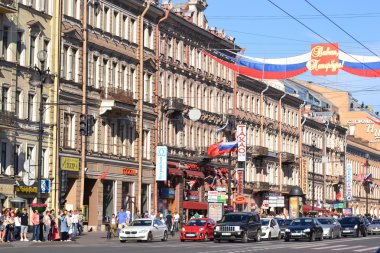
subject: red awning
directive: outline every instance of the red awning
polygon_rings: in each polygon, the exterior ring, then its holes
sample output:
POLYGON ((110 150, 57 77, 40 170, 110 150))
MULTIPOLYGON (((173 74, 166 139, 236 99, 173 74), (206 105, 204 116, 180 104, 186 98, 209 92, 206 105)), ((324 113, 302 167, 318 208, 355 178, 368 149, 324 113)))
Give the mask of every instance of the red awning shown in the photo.
MULTIPOLYGON (((312 207, 309 205, 303 205, 303 212, 310 212, 312 211, 312 207)), ((322 208, 316 207, 315 206, 314 211, 320 212, 324 212, 328 210, 322 208)))
POLYGON ((179 167, 179 162, 175 162, 169 161, 167 163, 168 167, 180 168, 179 167))
POLYGON ((198 202, 188 201, 184 201, 183 203, 183 207, 184 209, 201 210, 207 210, 208 208, 208 203, 206 202, 198 202))
POLYGON ((205 176, 203 172, 198 171, 186 170, 187 177, 198 178, 205 178, 205 176))
POLYGON ((183 172, 179 169, 175 168, 170 168, 169 166, 168 171, 170 175, 172 175, 183 176, 183 172))

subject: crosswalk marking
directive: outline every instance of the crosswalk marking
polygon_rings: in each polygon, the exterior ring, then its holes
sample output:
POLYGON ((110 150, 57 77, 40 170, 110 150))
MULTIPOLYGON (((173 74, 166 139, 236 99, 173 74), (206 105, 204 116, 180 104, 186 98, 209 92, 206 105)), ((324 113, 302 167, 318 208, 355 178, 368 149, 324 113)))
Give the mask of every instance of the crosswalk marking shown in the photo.
POLYGON ((372 248, 359 249, 353 251, 358 252, 370 251, 378 249, 380 247, 370 247, 372 248))
POLYGON ((364 247, 366 246, 359 245, 357 246, 353 246, 345 247, 337 249, 331 249, 335 251, 350 250, 355 248, 359 248, 364 247))
POLYGON ((322 247, 316 248, 311 248, 314 250, 319 250, 328 249, 340 247, 344 247, 348 245, 331 245, 329 246, 322 247))

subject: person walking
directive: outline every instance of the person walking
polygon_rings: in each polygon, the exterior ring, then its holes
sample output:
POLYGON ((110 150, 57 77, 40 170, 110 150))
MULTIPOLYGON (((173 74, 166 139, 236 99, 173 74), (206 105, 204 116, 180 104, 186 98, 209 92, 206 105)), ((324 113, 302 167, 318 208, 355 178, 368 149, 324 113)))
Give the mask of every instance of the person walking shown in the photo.
POLYGON ((28 214, 26 208, 24 208, 23 207, 22 212, 19 217, 20 217, 21 225, 21 241, 29 241, 27 237, 28 230, 29 220, 28 214))
POLYGON ((68 226, 66 213, 64 212, 58 217, 60 222, 61 242, 62 241, 72 241, 69 238, 68 234, 69 230, 69 226, 68 226))
POLYGON ((179 230, 179 224, 180 216, 177 211, 176 211, 174 215, 174 228, 177 233, 179 230))
POLYGON ((173 217, 170 211, 169 212, 166 216, 166 223, 168 230, 172 235, 173 236, 174 236, 173 223, 173 217))
POLYGON ((79 211, 78 218, 78 232, 79 236, 81 236, 83 232, 84 218, 83 212, 81 211, 79 211))
POLYGON ((32 216, 33 232, 33 241, 35 242, 40 241, 40 216, 38 212, 38 210, 35 210, 32 216))
POLYGON ((76 237, 77 235, 79 220, 78 210, 74 210, 74 214, 73 212, 71 219, 72 219, 72 237, 76 237))
POLYGON ((14 240, 19 240, 21 239, 20 235, 21 231, 21 220, 19 216, 20 215, 18 210, 15 210, 14 221, 15 225, 14 232, 14 240))
POLYGON ((43 222, 45 234, 45 241, 50 241, 52 236, 51 235, 51 222, 50 211, 46 211, 44 216, 43 218, 43 222))
POLYGON ((6 218, 6 224, 7 222, 6 229, 6 241, 9 243, 13 241, 14 236, 13 235, 15 223, 14 225, 14 214, 13 212, 9 212, 7 217, 6 218))
POLYGON ((119 234, 120 230, 126 226, 127 225, 127 221, 128 217, 126 212, 125 212, 123 208, 121 208, 116 217, 117 219, 118 226, 117 233, 117 237, 119 234))
POLYGON ((112 214, 111 223, 111 232, 113 237, 117 236, 116 235, 117 229, 117 219, 115 215, 116 214, 112 214))

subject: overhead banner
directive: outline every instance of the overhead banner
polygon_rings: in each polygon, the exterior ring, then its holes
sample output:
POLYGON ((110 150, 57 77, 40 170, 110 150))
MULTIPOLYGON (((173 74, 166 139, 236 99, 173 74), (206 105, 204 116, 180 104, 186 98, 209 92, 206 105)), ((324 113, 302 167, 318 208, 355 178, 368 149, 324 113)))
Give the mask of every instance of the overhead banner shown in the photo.
POLYGON ((346 171, 346 194, 345 199, 346 197, 346 201, 352 201, 352 166, 351 164, 347 164, 346 171))
POLYGON ((312 44, 311 48, 311 52, 293 57, 273 59, 267 59, 251 57, 239 54, 229 51, 229 55, 220 52, 215 50, 211 52, 203 51, 204 54, 221 64, 234 71, 240 74, 259 79, 285 79, 297 76, 309 70, 312 72, 312 75, 334 75, 338 74, 339 69, 355 75, 366 77, 380 77, 380 57, 376 56, 361 56, 349 54, 339 50, 338 43, 325 43, 323 44, 312 44))
POLYGON ((156 149, 156 181, 166 181, 167 179, 167 155, 168 151, 167 146, 157 146, 156 149))

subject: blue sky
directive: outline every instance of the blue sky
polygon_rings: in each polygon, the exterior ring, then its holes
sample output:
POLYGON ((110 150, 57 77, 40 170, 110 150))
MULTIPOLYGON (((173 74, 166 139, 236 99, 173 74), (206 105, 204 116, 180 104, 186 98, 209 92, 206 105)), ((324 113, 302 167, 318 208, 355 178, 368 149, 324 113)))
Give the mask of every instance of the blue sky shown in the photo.
MULTIPOLYGON (((206 16, 210 26, 215 26, 219 29, 224 28, 227 34, 236 38, 236 44, 247 49, 244 53, 248 56, 267 58, 280 58, 294 56, 309 52, 312 43, 324 43, 325 41, 298 23, 266 0, 207 0, 208 6, 206 16)), ((380 56, 380 0, 362 0, 358 1, 348 0, 308 0, 315 6, 358 40, 380 56)), ((352 39, 342 31, 321 15, 303 0, 271 0, 331 42, 338 42, 341 49, 350 54, 365 55, 374 55, 352 39)), ((351 91, 354 97, 380 111, 380 103, 379 99, 380 91, 380 78, 363 78, 340 71, 338 75, 314 77, 309 72, 297 77, 303 80, 310 80, 327 86, 351 91)), ((184 2, 176 0, 173 2, 184 2)))

